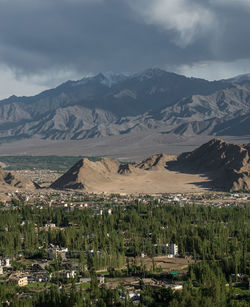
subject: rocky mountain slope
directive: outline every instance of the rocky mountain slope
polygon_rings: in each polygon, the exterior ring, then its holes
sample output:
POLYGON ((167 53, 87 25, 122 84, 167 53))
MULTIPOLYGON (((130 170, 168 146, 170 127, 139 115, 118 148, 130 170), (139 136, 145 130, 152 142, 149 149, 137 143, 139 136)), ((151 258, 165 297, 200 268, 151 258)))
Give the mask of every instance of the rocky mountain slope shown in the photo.
POLYGON ((137 168, 144 170, 156 170, 165 169, 166 165, 167 162, 175 160, 177 158, 174 156, 170 156, 163 153, 159 153, 161 154, 157 154, 150 156, 152 157, 147 158, 142 161, 137 163, 135 166, 137 168))
POLYGON ((12 96, 7 99, 0 101, 0 141, 13 140, 33 137, 45 139, 80 139, 123 134, 152 130, 156 130, 160 133, 172 133, 182 135, 211 134, 218 135, 234 133, 241 135, 246 134, 245 128, 249 127, 250 101, 250 80, 248 75, 237 78, 212 82, 195 78, 190 78, 158 69, 149 69, 144 72, 127 76, 116 74, 102 74, 76 81, 69 81, 51 90, 46 91, 32 97, 20 97, 12 96), (238 117, 241 119, 238 126, 238 117), (234 127, 232 132, 231 123, 234 127))
POLYGON ((250 190, 250 144, 246 145, 239 145, 231 144, 219 139, 213 139, 192 152, 183 154, 178 157, 178 164, 187 169, 195 170, 201 172, 209 172, 212 179, 213 179, 215 186, 223 190, 229 191, 236 190, 250 190))

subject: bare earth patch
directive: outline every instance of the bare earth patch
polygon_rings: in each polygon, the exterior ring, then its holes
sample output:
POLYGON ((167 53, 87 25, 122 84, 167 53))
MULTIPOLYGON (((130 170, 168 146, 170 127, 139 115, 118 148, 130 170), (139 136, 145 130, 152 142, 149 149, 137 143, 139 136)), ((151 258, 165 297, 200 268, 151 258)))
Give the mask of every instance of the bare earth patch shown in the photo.
MULTIPOLYGON (((156 268, 161 268, 163 273, 178 272, 183 273, 181 272, 185 272, 185 269, 191 264, 195 261, 190 258, 169 258, 166 256, 157 256, 159 257, 154 257, 154 260, 156 268)), ((118 277, 116 278, 106 278, 106 284, 105 282, 106 287, 114 289, 115 288, 119 287, 121 285, 126 286, 127 289, 132 288, 135 286, 139 287, 140 279, 139 277, 118 277)), ((144 263, 149 271, 152 267, 152 259, 148 257, 143 258, 139 257, 136 260, 137 265, 143 264, 144 266, 144 263)), ((156 282, 151 278, 144 278, 143 281, 146 284, 150 284, 152 285, 156 282)))
MULTIPOLYGON (((161 268, 163 272, 170 272, 168 273, 175 271, 181 272, 191 264, 195 261, 190 258, 169 258, 166 256, 157 256, 159 257, 154 257, 154 260, 156 268, 161 268)), ((139 257, 135 259, 137 260, 136 261, 139 266, 142 261, 143 266, 145 264, 147 269, 151 269, 152 267, 152 258, 147 257, 143 258, 139 257)))
POLYGON ((149 194, 160 193, 171 193, 202 192, 207 191, 210 186, 210 182, 209 178, 201 174, 187 174, 170 170, 164 169, 164 170, 144 172, 139 174, 133 174, 121 176, 113 176, 112 181, 106 182, 97 182, 92 186, 90 182, 87 188, 89 192, 93 192, 102 193, 100 192, 113 193, 138 194, 143 193, 149 194))

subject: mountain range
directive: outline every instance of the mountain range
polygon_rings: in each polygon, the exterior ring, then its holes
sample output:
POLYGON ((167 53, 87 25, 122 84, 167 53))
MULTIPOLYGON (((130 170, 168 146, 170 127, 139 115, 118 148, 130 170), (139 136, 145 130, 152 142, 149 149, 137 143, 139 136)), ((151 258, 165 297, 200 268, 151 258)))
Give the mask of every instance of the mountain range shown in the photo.
POLYGON ((193 189, 197 190, 199 187, 203 189, 214 189, 222 191, 229 191, 250 190, 250 144, 246 145, 239 145, 228 143, 220 139, 213 139, 193 151, 176 156, 169 156, 163 153, 153 155, 146 159, 134 164, 128 163, 124 164, 112 159, 103 158, 99 161, 93 162, 85 158, 80 160, 70 169, 63 175, 56 180, 50 187, 56 189, 83 189, 87 191, 93 191, 110 192, 133 191, 150 193, 158 191, 165 192, 173 191, 173 185, 176 191, 186 190, 190 192, 193 189))
POLYGON ((101 73, 93 77, 84 78, 78 81, 68 81, 53 89, 45 91, 35 96, 29 97, 19 97, 13 96, 0 101, 0 142, 36 137, 41 139, 60 140, 73 140, 125 134, 133 132, 145 132, 154 130, 162 134, 173 134, 185 136, 206 135, 232 135, 237 136, 250 135, 250 75, 242 75, 228 80, 212 81, 195 78, 190 78, 156 68, 152 68, 129 76, 111 73, 101 73))

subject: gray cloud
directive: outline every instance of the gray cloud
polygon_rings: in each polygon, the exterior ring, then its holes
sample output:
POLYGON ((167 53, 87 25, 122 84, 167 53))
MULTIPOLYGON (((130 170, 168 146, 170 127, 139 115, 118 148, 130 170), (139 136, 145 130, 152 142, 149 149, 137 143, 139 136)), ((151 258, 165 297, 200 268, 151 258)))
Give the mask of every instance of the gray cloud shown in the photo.
POLYGON ((202 2, 200 3, 190 0, 156 0, 152 1, 148 0, 131 0, 130 3, 131 8, 136 10, 139 16, 140 14, 147 24, 154 24, 166 30, 173 30, 177 32, 175 39, 176 44, 182 47, 185 47, 194 41, 198 36, 216 28, 216 19, 212 10, 202 2))
POLYGON ((249 0, 125 0, 14 0, 10 1, 0 0, 0 64, 5 65, 15 71, 18 76, 24 76, 44 74, 52 74, 56 71, 72 71, 76 76, 110 70, 128 72, 138 71, 153 66, 157 66, 171 70, 175 70, 184 65, 190 66, 200 62, 231 62, 250 58, 250 42, 249 38, 250 16, 249 0))

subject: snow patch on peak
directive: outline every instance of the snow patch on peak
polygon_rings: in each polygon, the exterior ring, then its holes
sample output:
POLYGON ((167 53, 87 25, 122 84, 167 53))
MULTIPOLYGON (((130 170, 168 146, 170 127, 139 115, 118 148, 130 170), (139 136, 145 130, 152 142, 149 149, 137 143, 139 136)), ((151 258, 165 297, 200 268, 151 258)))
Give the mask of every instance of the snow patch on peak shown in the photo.
POLYGON ((90 82, 94 81, 99 83, 108 87, 111 87, 116 84, 127 79, 127 76, 122 74, 111 72, 113 71, 107 71, 109 72, 100 73, 94 76, 88 77, 86 77, 78 81, 74 82, 73 86, 77 86, 84 85, 90 82))
POLYGON ((105 77, 103 78, 105 78, 101 83, 109 87, 111 87, 116 84, 120 82, 125 80, 128 77, 122 74, 116 73, 115 73, 111 71, 107 71, 109 72, 105 72, 101 74, 105 77))
POLYGON ((151 69, 147 69, 141 72, 135 74, 131 77, 137 78, 141 81, 145 80, 146 79, 150 79, 156 76, 161 76, 165 73, 167 72, 163 70, 158 68, 149 68, 151 69))

